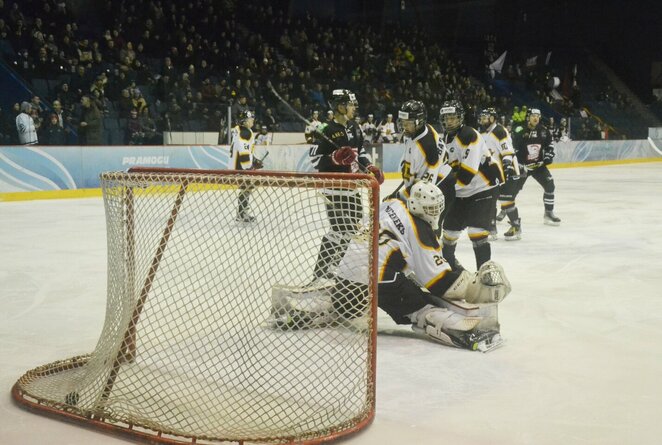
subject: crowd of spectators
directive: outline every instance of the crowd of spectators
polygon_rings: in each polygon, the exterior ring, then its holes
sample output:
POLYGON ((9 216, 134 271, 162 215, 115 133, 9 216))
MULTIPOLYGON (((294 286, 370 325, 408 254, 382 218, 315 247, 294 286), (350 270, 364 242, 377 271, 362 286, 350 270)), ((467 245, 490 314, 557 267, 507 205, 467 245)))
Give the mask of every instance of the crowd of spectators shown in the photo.
MULTIPOLYGON (((464 103, 469 121, 485 106, 496 107, 506 125, 518 124, 519 116, 507 97, 495 97, 489 85, 472 78, 460 62, 419 30, 392 24, 386 34, 367 26, 356 26, 312 17, 292 18, 266 1, 242 2, 235 0, 191 0, 185 3, 166 0, 108 2, 87 27, 69 11, 67 0, 31 0, 10 3, 0 0, 0 51, 12 68, 32 85, 33 98, 18 98, 13 110, 0 111, 0 137, 4 143, 16 142, 15 117, 20 111, 19 101, 29 100, 32 105, 31 113, 41 144, 161 144, 163 131, 218 131, 221 143, 226 140, 228 109, 233 117, 248 107, 257 113, 257 129, 303 131, 303 125, 295 113, 309 117, 315 111, 329 120, 327 100, 332 89, 340 87, 352 89, 360 100, 361 124, 368 122, 371 141, 392 142, 398 137, 392 120, 401 103, 413 97, 425 102, 432 118, 444 100, 459 99, 464 103), (278 100, 270 88, 274 88, 292 108, 278 100)), ((544 103, 552 103, 549 71, 526 69, 510 63, 503 75, 522 79, 544 103)), ((562 117, 576 112, 579 88, 560 102, 562 117)), ((586 137, 598 138, 592 121, 578 127, 586 137)), ((496 41, 493 36, 487 39, 486 57, 497 57, 496 41)), ((626 100, 607 89, 603 99, 622 106, 626 100)))
POLYGON ((102 130, 104 143, 155 143, 161 131, 225 131, 228 106, 234 115, 246 107, 256 110, 259 124, 274 130, 282 123, 295 122, 299 119, 271 93, 271 84, 300 115, 309 116, 312 110, 328 111, 327 99, 332 89, 342 87, 354 90, 360 99, 361 115, 373 114, 376 122, 385 121, 403 101, 413 97, 423 100, 431 110, 437 109, 445 99, 456 98, 465 102, 470 111, 494 104, 494 99, 481 83, 470 78, 461 64, 421 32, 393 25, 386 36, 369 27, 325 21, 314 17, 293 18, 263 2, 242 3, 235 0, 192 0, 188 2, 123 0, 109 3, 96 19, 100 22, 102 33, 81 25, 68 10, 66 0, 35 0, 9 4, 0 0, 0 37, 4 57, 22 77, 32 82, 34 93, 45 97, 49 107, 33 108, 35 123, 44 138, 57 102, 62 110, 57 122, 66 132, 66 140, 81 143, 98 142, 97 128, 102 130), (122 131, 122 140, 109 140, 107 130, 122 131), (97 123, 97 110, 101 117, 101 125, 97 123))

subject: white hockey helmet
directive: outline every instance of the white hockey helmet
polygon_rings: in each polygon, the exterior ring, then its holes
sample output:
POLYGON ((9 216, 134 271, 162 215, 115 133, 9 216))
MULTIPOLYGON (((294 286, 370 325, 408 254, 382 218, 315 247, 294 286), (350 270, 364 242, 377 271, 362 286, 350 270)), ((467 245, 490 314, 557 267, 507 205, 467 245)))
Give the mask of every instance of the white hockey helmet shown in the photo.
POLYGON ((410 192, 407 202, 407 206, 411 214, 420 217, 431 225, 434 230, 438 230, 439 217, 445 206, 445 200, 442 192, 437 186, 429 182, 419 181, 412 186, 410 192))

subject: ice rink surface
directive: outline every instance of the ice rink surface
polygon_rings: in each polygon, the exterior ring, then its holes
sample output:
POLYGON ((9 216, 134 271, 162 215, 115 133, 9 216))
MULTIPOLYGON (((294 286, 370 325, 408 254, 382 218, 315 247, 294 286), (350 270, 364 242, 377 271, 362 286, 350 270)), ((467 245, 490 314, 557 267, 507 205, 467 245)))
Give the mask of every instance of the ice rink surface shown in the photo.
MULTIPOLYGON (((523 231, 522 241, 505 242, 502 237, 492 244, 492 258, 503 264, 513 286, 513 292, 500 306, 500 320, 506 345, 488 354, 449 348, 408 336, 408 327, 396 327, 384 313, 379 316, 376 421, 364 431, 338 442, 349 445, 415 444, 494 445, 655 445, 662 440, 660 405, 662 393, 662 163, 552 170, 556 184, 556 213, 563 220, 560 227, 543 226, 542 188, 531 178, 518 198, 523 231)), ((0 387, 5 392, 0 403, 0 445, 33 445, 124 444, 128 441, 33 414, 19 408, 11 402, 10 388, 24 372, 42 364, 93 351, 101 330, 105 311, 106 257, 104 208, 100 198, 0 203, 0 387)), ((458 259, 467 267, 474 268, 473 252, 465 235, 458 244, 458 259)), ((400 181, 388 180, 382 187, 383 195, 395 188, 400 181)), ((498 227, 502 234, 508 226, 502 222, 498 227)))

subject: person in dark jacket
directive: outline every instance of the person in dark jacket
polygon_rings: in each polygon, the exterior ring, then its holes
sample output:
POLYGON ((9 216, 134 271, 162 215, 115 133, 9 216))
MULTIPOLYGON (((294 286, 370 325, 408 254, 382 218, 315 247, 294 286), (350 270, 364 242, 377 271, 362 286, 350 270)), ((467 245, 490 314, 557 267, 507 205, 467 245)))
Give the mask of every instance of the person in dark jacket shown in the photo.
POLYGON ((101 113, 89 96, 84 96, 81 98, 82 112, 82 116, 78 128, 80 144, 83 145, 102 145, 102 118, 101 113))

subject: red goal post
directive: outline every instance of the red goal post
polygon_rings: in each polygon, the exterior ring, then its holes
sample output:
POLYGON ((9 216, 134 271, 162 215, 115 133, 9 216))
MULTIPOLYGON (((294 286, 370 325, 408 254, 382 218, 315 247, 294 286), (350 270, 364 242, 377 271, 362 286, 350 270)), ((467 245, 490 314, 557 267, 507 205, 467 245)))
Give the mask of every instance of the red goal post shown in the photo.
POLYGON ((100 175, 107 221, 108 277, 106 316, 100 338, 93 353, 50 363, 29 371, 15 383, 11 395, 21 407, 151 443, 278 443, 317 444, 355 433, 374 419, 377 316, 377 254, 379 185, 371 175, 134 168, 127 172, 110 172, 100 175), (340 204, 356 218, 333 236, 367 248, 353 269, 364 273, 365 293, 358 294, 341 278, 321 286, 309 286, 322 238, 329 232, 329 192, 351 197, 340 204), (313 316, 298 317, 296 324, 274 324, 276 302, 284 299, 295 313, 324 315, 328 321, 318 324, 313 316), (255 222, 236 222, 237 196, 248 189, 255 222), (352 306, 352 317, 340 318, 338 303, 352 306))

